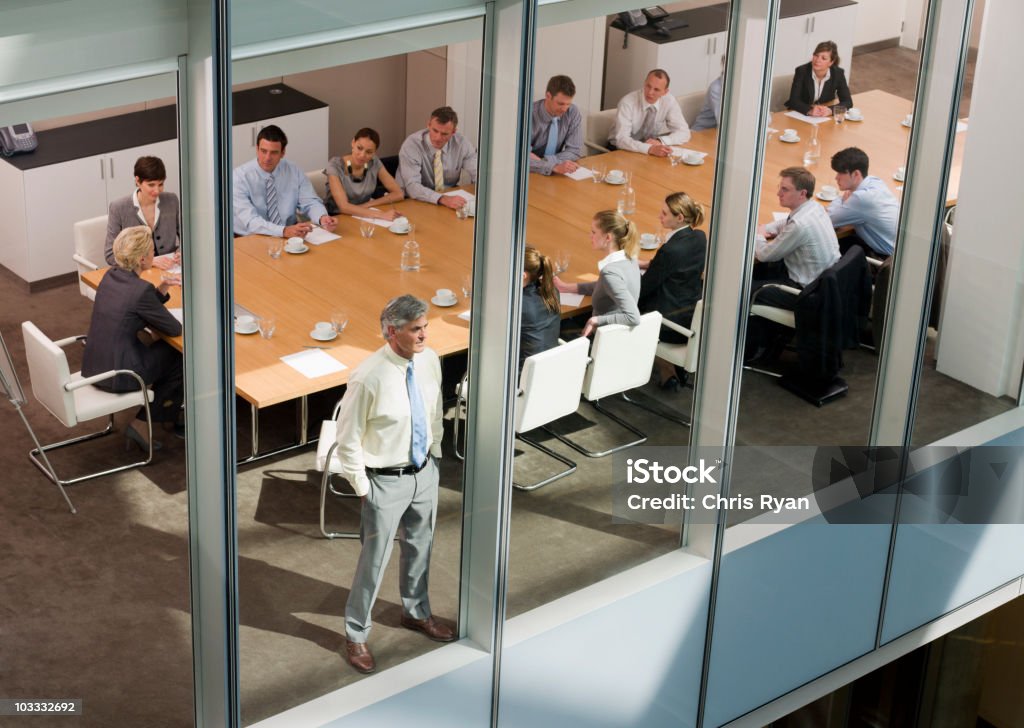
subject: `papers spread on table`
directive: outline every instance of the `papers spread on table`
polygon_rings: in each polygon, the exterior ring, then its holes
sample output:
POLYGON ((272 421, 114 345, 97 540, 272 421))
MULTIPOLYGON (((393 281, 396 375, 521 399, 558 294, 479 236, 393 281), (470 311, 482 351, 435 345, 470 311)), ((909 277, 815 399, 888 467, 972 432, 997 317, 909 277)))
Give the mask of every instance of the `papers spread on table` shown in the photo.
POLYGON ((794 111, 787 111, 785 116, 816 125, 831 120, 831 116, 821 117, 813 117, 794 111))
POLYGON ((589 179, 593 177, 593 171, 590 169, 585 167, 579 166, 575 171, 565 174, 566 177, 578 181, 589 179))
POLYGON ((183 324, 183 309, 180 307, 172 307, 167 309, 174 317, 179 323, 183 324))
POLYGON ((318 349, 311 349, 284 356, 281 360, 308 378, 315 378, 343 371, 347 368, 346 366, 322 350, 318 349))
POLYGON ((458 196, 464 198, 468 202, 475 202, 475 195, 471 193, 464 190, 452 190, 442 193, 445 195, 458 196))
MULTIPOLYGON (((366 217, 358 216, 353 216, 354 219, 363 222, 367 222, 379 226, 386 228, 393 224, 393 221, 386 220, 375 218, 366 217)), ((378 208, 371 208, 376 210, 378 208)))
POLYGON ((314 226, 310 233, 305 236, 305 241, 310 244, 315 245, 319 245, 339 239, 341 236, 330 232, 322 228, 314 226))
POLYGON ((470 310, 466 310, 458 314, 458 318, 468 322, 470 321, 470 310))
POLYGON ((560 302, 562 306, 576 307, 580 306, 584 297, 583 294, 560 292, 560 302))

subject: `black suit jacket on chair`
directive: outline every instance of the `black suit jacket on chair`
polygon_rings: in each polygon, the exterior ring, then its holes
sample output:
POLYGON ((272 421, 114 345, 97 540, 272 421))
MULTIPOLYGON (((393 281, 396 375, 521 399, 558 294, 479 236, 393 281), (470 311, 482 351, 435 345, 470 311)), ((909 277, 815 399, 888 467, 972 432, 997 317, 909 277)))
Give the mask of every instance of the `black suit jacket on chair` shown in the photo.
MULTIPOLYGON (((181 335, 182 326, 164 305, 169 296, 161 295, 155 287, 132 272, 112 267, 104 276, 97 290, 93 312, 82 362, 82 375, 86 377, 116 369, 128 369, 140 374, 147 383, 153 383, 152 351, 138 338, 139 331, 146 327, 174 336, 181 335)), ((135 379, 122 375, 97 385, 110 391, 131 391, 139 389, 135 379)))
POLYGON ((816 104, 831 104, 838 97, 838 101, 849 108, 853 105, 852 98, 845 77, 845 72, 840 67, 833 65, 830 69, 830 78, 823 84, 820 98, 814 98, 815 86, 813 79, 813 73, 810 62, 795 68, 789 99, 786 102, 786 108, 805 114, 816 104))
MULTIPOLYGON (((642 313, 658 311, 666 318, 684 327, 690 327, 693 311, 702 294, 702 275, 704 270, 707 243, 704 231, 685 228, 674 233, 655 255, 642 279, 638 307, 642 313)), ((671 343, 685 343, 685 337, 667 329, 660 333, 660 340, 671 343)))

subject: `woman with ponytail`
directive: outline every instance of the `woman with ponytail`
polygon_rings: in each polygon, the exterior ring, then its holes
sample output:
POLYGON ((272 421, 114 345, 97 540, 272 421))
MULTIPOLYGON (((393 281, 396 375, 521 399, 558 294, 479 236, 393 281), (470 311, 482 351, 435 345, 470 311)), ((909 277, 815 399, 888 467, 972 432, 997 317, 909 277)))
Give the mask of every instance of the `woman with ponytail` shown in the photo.
POLYGON ((523 281, 522 312, 519 363, 520 370, 526 358, 532 355, 555 347, 558 343, 560 323, 560 305, 559 296, 554 284, 555 275, 550 257, 541 254, 531 246, 527 246, 525 251, 523 281))
POLYGON ((606 255, 598 264, 599 276, 597 282, 565 283, 556 277, 554 281, 556 288, 561 292, 585 294, 592 297, 592 314, 583 327, 582 335, 587 336, 598 326, 615 323, 633 326, 640 324, 640 314, 637 303, 641 285, 641 277, 637 257, 639 249, 639 236, 635 223, 613 210, 597 212, 592 221, 591 230, 591 241, 593 249, 605 251, 606 255))

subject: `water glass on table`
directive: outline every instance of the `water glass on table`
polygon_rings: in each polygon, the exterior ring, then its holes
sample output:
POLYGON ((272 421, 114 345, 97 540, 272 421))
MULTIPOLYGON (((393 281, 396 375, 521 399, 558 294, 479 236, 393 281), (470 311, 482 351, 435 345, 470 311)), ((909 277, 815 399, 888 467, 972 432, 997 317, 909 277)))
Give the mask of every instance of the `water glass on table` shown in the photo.
POLYGON ((843 123, 845 121, 847 110, 846 106, 841 104, 835 104, 832 108, 834 122, 838 125, 843 123))
POLYGON ((276 320, 274 316, 270 315, 262 315, 258 320, 259 331, 262 338, 265 339, 271 339, 276 329, 276 320))
POLYGON ((599 183, 603 181, 605 177, 605 168, 603 164, 591 164, 590 168, 592 172, 592 181, 595 183, 599 183))
POLYGON ((337 309, 331 313, 331 321, 332 327, 335 333, 340 335, 346 328, 349 320, 349 316, 345 310, 337 309))
POLYGON ((268 254, 273 259, 280 259, 284 246, 284 241, 279 238, 272 238, 268 243, 268 254))
POLYGON ((160 278, 163 283, 169 286, 180 286, 182 282, 181 272, 174 272, 163 270, 160 274, 160 278))
POLYGON ((570 262, 570 256, 569 251, 562 249, 556 251, 554 262, 555 275, 560 275, 568 270, 570 262))
POLYGON ((462 277, 461 285, 461 289, 466 302, 469 303, 471 299, 472 289, 472 278, 470 274, 462 277))
POLYGON ((377 226, 373 223, 365 221, 361 221, 359 227, 360 233, 363 238, 373 238, 377 226))

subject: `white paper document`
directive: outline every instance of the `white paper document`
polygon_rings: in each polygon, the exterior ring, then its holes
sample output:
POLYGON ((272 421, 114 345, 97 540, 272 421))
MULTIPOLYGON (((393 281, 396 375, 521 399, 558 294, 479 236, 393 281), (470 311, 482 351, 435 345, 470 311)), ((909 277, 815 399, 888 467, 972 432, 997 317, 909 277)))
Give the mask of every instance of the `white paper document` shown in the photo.
POLYGON ((585 167, 579 166, 576 170, 564 176, 577 181, 582 181, 593 177, 593 171, 590 169, 585 167))
POLYGON ((673 146, 671 147, 673 156, 683 156, 684 154, 697 155, 702 159, 706 157, 708 153, 686 148, 684 147, 673 146))
POLYGON ((177 321, 183 325, 183 309, 179 307, 175 308, 168 308, 168 310, 174 317, 177 321))
POLYGON ((458 314, 458 318, 463 320, 469 322, 471 314, 470 310, 466 310, 458 314))
POLYGON ((794 111, 787 111, 785 116, 809 123, 815 125, 833 120, 831 116, 823 117, 813 117, 794 111))
POLYGON ((446 191, 442 194, 447 195, 458 196, 464 198, 467 202, 471 202, 475 201, 475 195, 471 193, 464 190, 453 190, 449 191, 446 191))
POLYGON ((967 131, 968 127, 966 120, 958 120, 956 128, 956 133, 967 131))
POLYGON ((358 216, 353 216, 354 219, 362 222, 366 222, 371 223, 375 225, 387 228, 394 223, 391 221, 381 219, 358 216))
POLYGON ((343 371, 348 367, 320 349, 311 349, 284 356, 281 360, 308 378, 315 378, 343 371))
POLYGON ((562 306, 576 307, 580 306, 584 297, 583 294, 577 294, 562 292, 560 295, 560 302, 562 306))
POLYGON ((322 228, 315 226, 310 233, 305 236, 305 242, 314 245, 319 245, 336 240, 341 238, 341 236, 330 232, 322 228))

